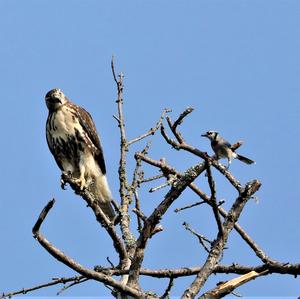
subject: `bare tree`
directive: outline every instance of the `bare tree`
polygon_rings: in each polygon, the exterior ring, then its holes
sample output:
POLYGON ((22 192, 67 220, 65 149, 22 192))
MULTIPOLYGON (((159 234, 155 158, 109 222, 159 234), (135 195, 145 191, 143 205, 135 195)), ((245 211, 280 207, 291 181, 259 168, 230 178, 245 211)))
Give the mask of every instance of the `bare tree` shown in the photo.
MULTIPOLYGON (((57 260, 76 272, 77 276, 66 278, 55 278, 50 282, 30 288, 4 294, 0 298, 7 298, 19 294, 24 294, 39 289, 61 284, 63 287, 59 293, 78 284, 82 284, 89 280, 93 280, 103 284, 111 290, 111 294, 116 298, 169 298, 173 286, 180 277, 193 276, 193 282, 187 286, 181 297, 184 299, 193 298, 201 292, 208 278, 213 274, 239 274, 236 278, 223 282, 218 283, 214 288, 201 294, 199 298, 221 298, 235 291, 236 288, 256 278, 274 273, 296 276, 300 274, 300 264, 282 263, 269 257, 238 223, 239 218, 248 201, 252 198, 261 185, 260 180, 253 180, 243 185, 233 176, 231 172, 213 157, 187 143, 179 129, 185 119, 194 109, 188 108, 182 112, 176 120, 172 121, 168 114, 172 111, 165 109, 154 127, 145 133, 131 140, 127 141, 123 111, 123 74, 116 76, 113 60, 111 64, 113 76, 117 89, 117 114, 116 118, 120 131, 120 159, 118 173, 120 186, 119 190, 120 204, 114 203, 119 212, 119 223, 111 223, 99 207, 93 200, 93 196, 86 190, 81 191, 76 183, 69 177, 63 178, 82 198, 92 210, 102 229, 106 231, 111 239, 119 262, 116 267, 109 261, 112 267, 95 266, 93 270, 86 268, 49 242, 40 230, 44 220, 55 203, 54 199, 49 201, 39 216, 32 230, 34 237, 46 251, 57 260), (216 225, 216 234, 213 241, 196 231, 187 223, 182 224, 186 230, 196 237, 206 254, 206 259, 202 266, 188 267, 184 266, 178 269, 147 269, 143 267, 144 256, 149 240, 162 231, 161 220, 174 202, 178 199, 187 188, 191 189, 199 199, 196 203, 176 209, 177 213, 185 209, 191 209, 200 205, 208 205, 213 213, 207 217, 214 217, 216 225), (164 158, 157 160, 153 159, 149 156, 150 144, 134 155, 136 165, 130 181, 126 164, 129 146, 160 132, 164 141, 174 149, 180 151, 185 151, 192 155, 199 157, 200 162, 181 172, 172 167, 164 158), (228 265, 221 264, 221 260, 229 235, 234 229, 257 257, 261 264, 254 266, 242 265, 235 263, 228 265), (169 188, 162 201, 155 207, 150 215, 145 215, 141 208, 140 188, 145 188, 149 182, 156 181, 163 178, 165 182, 157 187, 151 188, 150 193, 165 187, 169 188), (228 212, 222 206, 222 202, 217 198, 215 181, 212 168, 219 172, 238 193, 228 212), (142 289, 140 285, 140 276, 147 276, 155 279, 168 278, 168 283, 163 294, 158 295, 151 291, 142 289), (193 182, 203 173, 202 182, 206 181, 210 191, 208 195, 193 182), (145 177, 144 164, 153 167, 157 174, 151 177, 145 177), (132 215, 137 217, 137 227, 133 228, 132 215), (134 232, 139 235, 136 239, 134 232)), ((237 149, 242 143, 238 142, 232 146, 237 149)))

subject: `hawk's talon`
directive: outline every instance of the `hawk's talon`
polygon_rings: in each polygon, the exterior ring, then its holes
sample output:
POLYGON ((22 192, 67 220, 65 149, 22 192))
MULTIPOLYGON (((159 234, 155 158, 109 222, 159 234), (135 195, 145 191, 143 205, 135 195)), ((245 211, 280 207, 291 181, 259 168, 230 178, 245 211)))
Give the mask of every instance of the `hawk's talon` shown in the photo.
POLYGON ((62 172, 60 180, 61 186, 61 187, 64 191, 66 189, 65 187, 67 184, 68 183, 67 178, 69 177, 69 173, 65 172, 62 172))
POLYGON ((64 190, 66 190, 65 185, 66 187, 67 182, 61 177, 60 181, 61 185, 61 188, 64 190))
POLYGON ((81 177, 76 179, 75 178, 74 183, 75 183, 77 184, 81 192, 82 191, 85 189, 86 181, 84 177, 81 177))
POLYGON ((66 189, 65 187, 69 181, 72 177, 72 175, 70 171, 63 171, 61 175, 60 181, 61 183, 61 187, 64 191, 66 189))

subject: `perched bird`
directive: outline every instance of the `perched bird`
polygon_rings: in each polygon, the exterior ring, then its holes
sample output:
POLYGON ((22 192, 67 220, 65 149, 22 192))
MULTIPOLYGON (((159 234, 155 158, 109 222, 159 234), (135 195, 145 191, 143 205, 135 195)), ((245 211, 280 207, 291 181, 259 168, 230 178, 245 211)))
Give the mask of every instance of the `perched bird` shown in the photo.
POLYGON ((111 221, 115 218, 115 213, 111 203, 112 197, 106 176, 106 168, 101 143, 91 116, 86 110, 79 106, 72 103, 64 94, 60 89, 52 89, 46 94, 45 99, 49 112, 46 124, 46 137, 49 148, 57 164, 63 173, 72 177, 78 185, 81 190, 86 188, 90 191, 102 210, 111 221))
POLYGON ((211 146, 213 150, 215 153, 217 159, 226 158, 227 158, 228 162, 228 164, 227 169, 228 169, 232 161, 232 159, 237 159, 247 164, 252 164, 256 162, 244 156, 243 156, 236 153, 235 150, 230 143, 220 136, 218 132, 213 131, 209 131, 204 134, 200 135, 203 137, 207 137, 211 142, 211 146))

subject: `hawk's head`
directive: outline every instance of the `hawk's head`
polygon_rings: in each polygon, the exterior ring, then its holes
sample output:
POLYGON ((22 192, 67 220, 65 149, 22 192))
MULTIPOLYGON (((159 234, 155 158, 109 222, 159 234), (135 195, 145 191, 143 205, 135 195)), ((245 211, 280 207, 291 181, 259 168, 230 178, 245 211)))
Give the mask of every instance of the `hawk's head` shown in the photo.
POLYGON ((45 98, 46 104, 49 110, 57 110, 68 102, 68 99, 60 89, 56 88, 51 90, 46 94, 45 98))

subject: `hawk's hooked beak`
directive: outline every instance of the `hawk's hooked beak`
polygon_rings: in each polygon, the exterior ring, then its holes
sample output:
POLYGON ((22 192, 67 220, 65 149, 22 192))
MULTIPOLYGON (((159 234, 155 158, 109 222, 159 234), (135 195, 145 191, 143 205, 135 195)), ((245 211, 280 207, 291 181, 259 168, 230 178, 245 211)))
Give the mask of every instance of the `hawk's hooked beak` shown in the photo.
POLYGON ((62 104, 62 102, 59 98, 55 97, 46 97, 45 100, 48 101, 50 100, 55 103, 59 103, 62 104))

